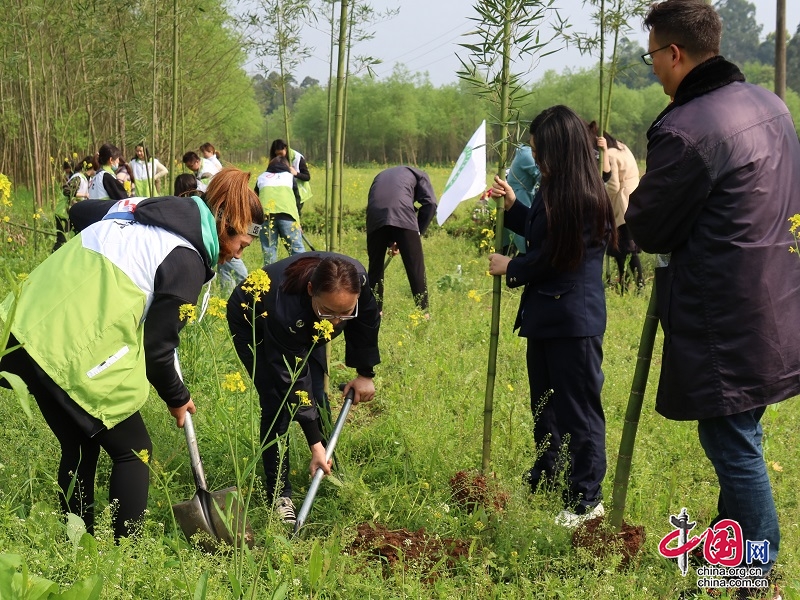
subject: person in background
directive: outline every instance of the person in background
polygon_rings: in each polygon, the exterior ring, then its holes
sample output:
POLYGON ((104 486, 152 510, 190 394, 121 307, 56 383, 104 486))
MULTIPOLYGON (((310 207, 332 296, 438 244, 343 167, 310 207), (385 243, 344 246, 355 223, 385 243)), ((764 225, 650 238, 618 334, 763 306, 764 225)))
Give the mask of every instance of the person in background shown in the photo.
POLYGON ((136 182, 131 169, 124 158, 120 157, 118 168, 115 174, 116 179, 122 184, 128 196, 133 196, 136 188, 136 182))
MULTIPOLYGON (((248 270, 242 259, 238 257, 233 257, 228 260, 218 265, 217 270, 220 280, 220 285, 224 295, 230 295, 234 287, 245 280, 248 274, 248 270)), ((174 196, 183 197, 197 196, 203 198, 205 193, 198 191, 198 182, 196 178, 193 174, 182 174, 175 178, 174 187, 174 196)))
POLYGON ((270 160, 278 156, 286 157, 290 166, 290 171, 295 178, 295 186, 294 191, 297 204, 298 219, 301 214, 304 203, 313 196, 310 184, 310 175, 305 158, 302 154, 289 147, 285 141, 281 139, 277 139, 272 142, 270 149, 270 160))
POLYGON ((199 182, 201 187, 201 191, 205 191, 207 186, 215 174, 220 170, 214 163, 209 160, 200 158, 195 152, 189 151, 183 155, 182 160, 184 164, 195 176, 199 182))
POLYGON ((604 153, 604 181, 613 206, 618 235, 618 248, 608 248, 608 254, 615 259, 618 269, 619 288, 621 292, 625 290, 626 261, 629 255, 630 272, 635 276, 637 289, 641 290, 645 286, 641 262, 639 256, 640 251, 633 240, 625 220, 625 212, 628 206, 630 194, 635 190, 639 182, 639 171, 635 157, 627 146, 606 132, 600 137, 596 121, 592 121, 589 125, 590 132, 597 141, 597 148, 604 153))
POLYGON ((91 181, 89 187, 89 199, 94 200, 120 200, 128 197, 128 193, 123 184, 116 178, 116 174, 119 168, 122 154, 120 150, 114 145, 106 143, 101 146, 94 162, 99 167, 95 176, 91 181))
POLYGON ((278 240, 282 237, 291 255, 305 252, 295 194, 296 182, 286 156, 278 155, 270 161, 267 170, 257 178, 255 189, 265 210, 266 220, 260 234, 265 266, 277 262, 278 250, 278 240))
POLYGON ((73 174, 64 186, 62 196, 57 203, 55 212, 56 230, 56 241, 51 252, 57 251, 66 241, 66 236, 72 229, 69 219, 68 211, 75 203, 89 198, 89 180, 95 175, 96 169, 93 157, 87 156, 79 163, 75 164, 73 174))
MULTIPOLYGON (((68 243, 33 270, 22 284, 11 326, 10 347, 22 345, 0 359, 0 369, 21 376, 61 446, 61 455, 57 474, 62 510, 82 517, 90 534, 95 526, 95 475, 101 448, 112 458, 109 494, 115 539, 133 534, 141 524, 147 503, 149 476, 147 461, 154 450, 140 411, 149 395, 151 384, 165 402, 178 427, 183 427, 186 412, 195 413, 194 400, 174 366, 180 331, 186 321, 180 307, 196 303, 203 284, 211 279, 217 263, 239 255, 255 238, 264 212, 248 184, 249 175, 234 168, 222 171, 208 188, 205 201, 195 198, 135 198, 116 201, 87 200, 72 207, 70 213, 86 224, 75 243, 68 243)), ((12 292, 0 307, 0 318, 7 319, 15 299, 12 292)))
POLYGON ((211 143, 207 142, 202 144, 199 149, 203 158, 209 161, 215 165, 220 171, 223 167, 219 159, 219 154, 211 143))
MULTIPOLYGON (((527 143, 517 148, 507 175, 507 180, 515 194, 516 198, 526 206, 530 207, 541 177, 540 172, 533 157, 530 145, 527 143)), ((503 254, 508 254, 509 246, 513 243, 518 253, 522 255, 526 253, 525 237, 514 233, 504 227, 503 243, 504 249, 503 254)))
POLYGON ((542 111, 530 124, 532 154, 541 172, 541 183, 530 208, 518 201, 510 184, 496 177, 490 196, 504 199, 506 226, 525 237, 527 253, 513 258, 498 253, 489 256, 489 274, 505 276, 509 288, 524 287, 514 327, 527 341, 527 362, 537 459, 525 478, 534 492, 540 485, 553 485, 562 473, 567 480, 563 495, 564 509, 556 516, 556 524, 572 528, 585 521, 604 514, 601 485, 606 472, 605 421, 601 400, 603 341, 606 324, 605 288, 601 277, 606 246, 616 241, 613 211, 594 157, 594 143, 583 120, 567 107, 559 104, 542 111), (570 464, 563 465, 565 453, 570 464))
MULTIPOLYGON (((787 105, 769 90, 747 83, 739 68, 719 55, 723 23, 713 7, 699 0, 667 0, 651 6, 643 22, 649 33, 648 52, 643 55, 671 101, 648 129, 647 168, 631 198, 625 218, 635 241, 645 252, 662 254, 655 276, 659 316, 664 336, 656 410, 669 420, 696 421, 701 446, 717 474, 719 490, 714 526, 724 518, 739 522, 743 540, 758 544, 758 555, 749 566, 769 576, 779 551, 780 529, 762 444, 762 420, 766 407, 800 394, 800 338, 794 330, 800 321, 800 260, 790 252, 789 218, 800 213, 800 143, 787 105)), ((735 598, 780 598, 779 590, 743 588, 733 592, 735 598)), ((710 507, 704 496, 679 500, 710 507)))
POLYGON ((312 476, 319 467, 328 475, 332 464, 326 460, 318 406, 325 404, 324 377, 326 370, 325 347, 328 340, 344 333, 346 366, 355 368, 357 376, 344 386, 344 394, 354 388, 354 404, 370 401, 374 398, 374 368, 380 361, 378 344, 379 312, 362 265, 351 257, 327 252, 311 252, 292 256, 262 268, 269 277, 269 290, 256 295, 243 284, 237 287, 227 303, 227 318, 237 354, 255 384, 261 407, 261 437, 267 493, 281 519, 291 525, 296 521, 293 501, 287 438, 279 446, 278 439, 287 435, 290 422, 294 419, 300 424, 311 451, 310 471, 312 476), (294 375, 291 371, 297 364, 300 370, 294 375))
POLYGON ((383 308, 384 292, 384 258, 387 252, 393 256, 400 252, 415 303, 420 310, 428 312, 428 293, 423 251, 421 240, 436 212, 437 200, 428 174, 418 168, 407 166, 397 166, 382 171, 373 180, 368 196, 366 212, 367 246, 369 261, 368 273, 370 281, 374 284, 379 307, 383 308))
POLYGON ((136 183, 136 195, 140 197, 149 197, 157 194, 159 190, 158 180, 167 176, 169 171, 158 159, 150 157, 149 152, 142 144, 138 144, 135 148, 135 156, 129 163, 132 173, 133 178, 136 183), (151 181, 153 185, 153 189, 151 190, 151 181))

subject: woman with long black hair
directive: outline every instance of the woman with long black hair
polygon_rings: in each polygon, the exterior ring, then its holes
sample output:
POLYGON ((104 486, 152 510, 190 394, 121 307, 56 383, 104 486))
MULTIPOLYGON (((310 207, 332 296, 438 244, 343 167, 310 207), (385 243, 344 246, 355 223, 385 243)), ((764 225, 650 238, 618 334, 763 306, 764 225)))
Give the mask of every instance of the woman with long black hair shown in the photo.
POLYGON ((491 254, 489 272, 493 275, 506 275, 508 287, 525 286, 514 328, 528 340, 527 359, 537 458, 526 478, 535 492, 540 483, 552 484, 562 471, 567 473, 563 510, 555 520, 560 524, 574 527, 587 518, 603 515, 601 484, 606 471, 604 414, 601 403, 602 376, 602 344, 606 323, 605 293, 602 278, 603 257, 607 245, 617 243, 612 207, 594 158, 594 144, 583 120, 565 105, 548 108, 533 120, 530 127, 532 153, 541 172, 541 183, 530 208, 517 201, 511 186, 497 176, 489 194, 495 198, 504 198, 506 227, 526 238, 527 253, 512 259, 500 254, 491 254), (566 455, 570 465, 560 464, 566 455))

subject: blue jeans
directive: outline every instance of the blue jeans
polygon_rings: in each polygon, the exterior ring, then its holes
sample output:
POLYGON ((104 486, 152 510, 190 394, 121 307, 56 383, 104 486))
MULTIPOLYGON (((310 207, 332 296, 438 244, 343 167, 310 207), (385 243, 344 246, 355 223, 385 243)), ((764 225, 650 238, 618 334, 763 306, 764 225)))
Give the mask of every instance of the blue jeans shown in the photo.
POLYGON ((283 239, 289 248, 290 255, 306 252, 303 242, 301 229, 299 223, 287 215, 273 215, 268 216, 259 234, 264 255, 264 265, 272 264, 277 261, 278 247, 278 240, 279 236, 283 239))
POLYGON ((718 516, 715 521, 728 518, 738 521, 745 541, 769 541, 769 563, 764 565, 759 561, 754 561, 752 567, 761 567, 764 573, 770 570, 776 559, 779 550, 780 534, 776 510, 762 449, 762 428, 760 421, 766 408, 762 407, 732 415, 699 420, 698 425, 699 438, 704 451, 714 467, 719 481, 720 489, 718 504, 718 516))
POLYGON ((237 258, 231 258, 230 260, 218 266, 219 283, 223 291, 228 296, 237 285, 241 283, 247 278, 248 274, 247 268, 241 259, 237 258))

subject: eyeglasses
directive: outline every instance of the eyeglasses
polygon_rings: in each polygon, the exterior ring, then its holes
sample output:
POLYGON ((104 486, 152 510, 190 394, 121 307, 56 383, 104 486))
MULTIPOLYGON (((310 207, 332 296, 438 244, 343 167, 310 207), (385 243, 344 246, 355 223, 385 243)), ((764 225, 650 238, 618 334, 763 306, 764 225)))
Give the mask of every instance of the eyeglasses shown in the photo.
POLYGON ((315 307, 314 310, 319 318, 331 321, 335 319, 341 321, 345 321, 355 319, 358 315, 358 300, 357 300, 353 313, 348 315, 341 315, 323 314, 319 309, 315 307))
POLYGON ((677 47, 682 48, 682 46, 678 44, 670 44, 641 55, 643 62, 647 65, 653 65, 653 60, 652 55, 657 52, 669 48, 673 45, 677 47))

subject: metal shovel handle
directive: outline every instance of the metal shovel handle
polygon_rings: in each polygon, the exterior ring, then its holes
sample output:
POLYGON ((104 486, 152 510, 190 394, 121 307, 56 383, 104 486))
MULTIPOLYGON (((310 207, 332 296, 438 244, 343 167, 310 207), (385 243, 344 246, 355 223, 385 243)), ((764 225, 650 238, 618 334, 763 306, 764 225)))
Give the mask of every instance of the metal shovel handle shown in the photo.
MULTIPOLYGON (((304 501, 297 515, 294 529, 294 533, 297 533, 304 523, 309 513, 321 482, 324 476, 324 472, 322 468, 318 468, 315 473, 304 501)), ((327 445, 325 457, 326 461, 330 460, 345 422, 353 401, 355 391, 352 387, 347 394, 343 405, 327 445)))
MULTIPOLYGON (((189 452, 192 471, 196 485, 200 489, 207 490, 206 478, 201 460, 191 413, 187 410, 185 413, 184 428, 187 444, 189 452)), ((182 369, 181 369, 176 348, 174 352, 174 367, 181 381, 183 381, 182 369)))
POLYGON ((206 480, 204 471, 198 448, 196 436, 191 413, 187 411, 185 414, 184 427, 187 444, 189 451, 191 466, 195 481, 198 488, 207 490, 206 480))

